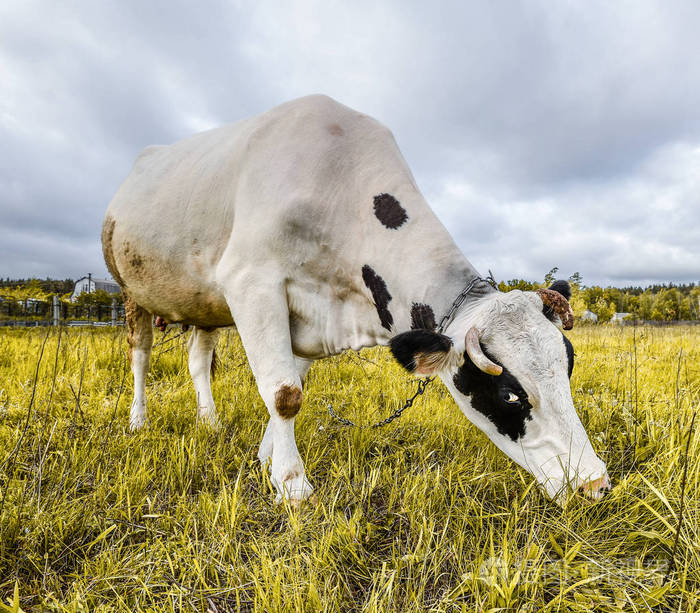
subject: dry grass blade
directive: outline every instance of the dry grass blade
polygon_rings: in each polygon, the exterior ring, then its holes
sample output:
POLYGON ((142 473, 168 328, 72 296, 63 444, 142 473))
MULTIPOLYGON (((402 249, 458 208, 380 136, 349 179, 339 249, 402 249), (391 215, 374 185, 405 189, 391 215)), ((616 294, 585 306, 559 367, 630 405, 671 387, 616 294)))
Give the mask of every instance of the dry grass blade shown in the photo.
POLYGON ((671 558, 668 569, 664 577, 663 584, 666 584, 671 574, 675 568, 676 558, 680 534, 683 522, 683 518, 686 486, 687 481, 688 463, 688 455, 690 444, 694 431, 694 425, 697 412, 693 414, 688 433, 684 458, 684 465, 681 486, 680 501, 678 515, 678 520, 671 558))
POLYGON ((7 475, 5 487, 0 502, 0 520, 2 518, 7 494, 15 473, 15 464, 21 446, 27 433, 29 427, 36 394, 40 366, 43 358, 45 348, 51 329, 47 327, 46 335, 44 337, 36 364, 36 368, 34 374, 31 397, 27 406, 25 422, 22 428, 21 433, 12 450, 0 468, 7 475))

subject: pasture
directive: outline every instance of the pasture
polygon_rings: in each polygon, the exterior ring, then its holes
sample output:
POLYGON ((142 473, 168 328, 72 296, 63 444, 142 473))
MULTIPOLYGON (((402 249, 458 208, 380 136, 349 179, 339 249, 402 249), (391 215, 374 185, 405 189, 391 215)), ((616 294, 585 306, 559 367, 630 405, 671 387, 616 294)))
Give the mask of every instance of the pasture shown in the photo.
POLYGON ((309 373, 302 412, 297 419, 297 441, 319 503, 295 509, 273 503, 274 493, 255 456, 268 418, 234 330, 224 332, 218 346, 220 364, 213 388, 221 423, 218 433, 196 425, 194 392, 189 377, 183 336, 157 334, 147 389, 150 425, 136 435, 127 431, 131 385, 124 330, 18 329, 0 331, 0 601, 12 602, 16 585, 21 610, 94 611, 122 610, 277 611, 687 611, 700 609, 700 417, 691 435, 691 418, 700 405, 700 327, 631 328, 581 326, 568 333, 577 353, 572 385, 575 406, 616 487, 602 502, 592 505, 575 498, 563 509, 545 500, 528 477, 463 417, 442 385, 435 381, 399 421, 378 430, 347 430, 332 423, 326 408, 329 403, 342 415, 366 425, 387 415, 413 391, 417 382, 393 363, 386 349, 365 350, 317 362, 309 373), (687 482, 682 496, 685 451, 688 441, 687 482))

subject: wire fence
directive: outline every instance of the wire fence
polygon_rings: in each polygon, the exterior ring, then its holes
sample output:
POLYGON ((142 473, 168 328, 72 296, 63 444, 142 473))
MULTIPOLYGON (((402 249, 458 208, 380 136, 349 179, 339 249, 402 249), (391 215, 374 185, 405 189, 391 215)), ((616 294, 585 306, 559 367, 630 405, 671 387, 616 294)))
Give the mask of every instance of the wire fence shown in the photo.
POLYGON ((107 325, 123 325, 125 314, 123 305, 118 304, 115 298, 109 305, 100 304, 90 305, 78 304, 62 301, 55 297, 51 300, 26 299, 22 300, 0 295, 0 326, 30 326, 67 325, 71 326, 88 325, 102 326, 107 325))

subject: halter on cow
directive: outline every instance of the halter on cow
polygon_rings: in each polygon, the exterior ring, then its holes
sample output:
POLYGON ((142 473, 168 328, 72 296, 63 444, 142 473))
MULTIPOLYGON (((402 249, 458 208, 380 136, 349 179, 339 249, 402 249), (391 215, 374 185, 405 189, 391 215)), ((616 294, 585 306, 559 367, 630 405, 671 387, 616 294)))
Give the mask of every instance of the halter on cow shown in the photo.
POLYGON ((397 360, 414 374, 440 376, 462 411, 504 452, 533 475, 549 496, 561 501, 569 490, 579 488, 588 497, 597 499, 610 487, 605 466, 594 452, 573 406, 568 379, 573 367, 573 348, 557 327, 570 328, 573 323, 566 281, 536 292, 498 292, 485 283, 475 283, 444 330, 436 332, 436 322, 470 281, 479 276, 425 202, 390 132, 379 123, 324 96, 311 96, 286 103, 261 115, 163 147, 147 147, 108 207, 101 239, 108 269, 124 291, 134 389, 130 426, 139 429, 146 420, 145 379, 152 347, 152 316, 194 327, 188 343, 190 371, 197 395, 199 418, 215 424, 215 408, 210 386, 210 366, 219 328, 236 325, 270 419, 259 450, 260 460, 271 464, 271 478, 280 498, 301 501, 313 494, 294 440, 294 421, 302 403, 304 377, 313 360, 351 349, 388 344, 397 360))

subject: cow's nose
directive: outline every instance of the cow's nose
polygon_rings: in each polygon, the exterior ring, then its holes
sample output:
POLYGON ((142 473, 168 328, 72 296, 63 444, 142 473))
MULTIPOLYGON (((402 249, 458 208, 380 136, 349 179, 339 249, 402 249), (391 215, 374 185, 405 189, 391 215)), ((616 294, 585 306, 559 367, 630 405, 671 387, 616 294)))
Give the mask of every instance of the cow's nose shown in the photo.
POLYGON ((602 477, 595 480, 585 482, 578 488, 578 492, 585 497, 594 500, 599 500, 611 490, 611 484, 608 475, 606 474, 602 477))

